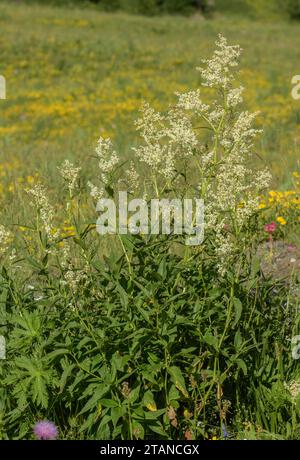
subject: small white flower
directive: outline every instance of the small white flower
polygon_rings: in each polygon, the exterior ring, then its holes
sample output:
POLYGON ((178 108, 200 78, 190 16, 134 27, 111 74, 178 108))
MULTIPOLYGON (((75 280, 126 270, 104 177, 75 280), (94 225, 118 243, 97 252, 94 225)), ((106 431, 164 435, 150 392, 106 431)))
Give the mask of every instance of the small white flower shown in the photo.
POLYGON ((39 183, 39 184, 35 185, 32 189, 27 190, 27 193, 32 196, 33 199, 30 204, 36 208, 40 216, 41 222, 48 237, 50 241, 54 239, 60 234, 58 230, 54 229, 53 224, 54 214, 55 216, 54 208, 50 204, 47 195, 47 191, 43 185, 39 183))
POLYGON ((72 194, 75 188, 76 184, 78 180, 79 173, 81 169, 80 167, 76 167, 71 163, 67 160, 65 160, 61 166, 58 169, 61 175, 66 181, 68 184, 69 192, 72 194))

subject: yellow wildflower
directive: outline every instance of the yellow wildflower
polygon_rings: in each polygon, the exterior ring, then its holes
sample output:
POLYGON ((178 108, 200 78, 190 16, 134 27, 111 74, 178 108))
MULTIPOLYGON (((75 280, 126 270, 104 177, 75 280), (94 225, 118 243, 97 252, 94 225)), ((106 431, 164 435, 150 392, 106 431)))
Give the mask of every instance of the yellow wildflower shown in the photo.
POLYGON ((283 226, 287 224, 287 222, 283 217, 279 216, 280 217, 276 217, 278 218, 276 219, 279 224, 283 226))

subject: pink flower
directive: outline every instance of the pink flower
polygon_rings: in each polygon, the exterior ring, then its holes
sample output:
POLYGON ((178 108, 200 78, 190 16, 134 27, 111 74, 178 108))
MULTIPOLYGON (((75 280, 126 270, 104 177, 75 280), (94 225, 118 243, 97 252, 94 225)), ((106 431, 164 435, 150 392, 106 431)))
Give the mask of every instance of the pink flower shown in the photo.
POLYGON ((55 440, 58 436, 58 430, 55 424, 52 422, 45 420, 43 421, 37 422, 34 427, 33 432, 37 439, 42 440, 55 440))
POLYGON ((274 221, 270 223, 265 225, 264 227, 264 231, 270 234, 270 235, 275 232, 275 231, 277 227, 276 223, 274 221))

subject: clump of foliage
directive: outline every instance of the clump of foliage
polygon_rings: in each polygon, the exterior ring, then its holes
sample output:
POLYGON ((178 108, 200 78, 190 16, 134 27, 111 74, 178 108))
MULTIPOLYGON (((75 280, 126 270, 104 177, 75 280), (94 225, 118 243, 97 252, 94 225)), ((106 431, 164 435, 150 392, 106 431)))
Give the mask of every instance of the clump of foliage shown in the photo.
POLYGON ((286 5, 287 10, 291 19, 294 19, 299 20, 300 18, 300 1, 298 0, 287 0, 286 5))
MULTIPOLYGON (((149 16, 164 14, 180 14, 187 15, 199 12, 204 15, 210 17, 213 12, 219 12, 231 15, 234 14, 254 19, 264 19, 269 20, 289 17, 296 20, 300 20, 300 4, 299 0, 231 0, 229 3, 228 0, 62 0, 49 0, 49 4, 59 6, 72 7, 76 6, 84 8, 89 7, 94 5, 102 10, 111 12, 118 11, 123 11, 132 14, 137 14, 149 16)), ((44 3, 40 0, 24 0, 29 3, 44 3)))
MULTIPOLYGON (((77 6, 88 6, 88 4, 94 4, 107 11, 123 11, 134 14, 153 15, 164 13, 171 13, 187 14, 199 11, 204 14, 208 14, 212 12, 215 4, 214 0, 66 0, 63 2, 65 6, 79 5, 77 6)), ((51 3, 60 5, 63 3, 56 0, 52 0, 51 3)))
POLYGON ((58 427, 61 438, 118 439, 206 439, 214 437, 299 438, 299 378, 288 340, 297 335, 300 318, 293 286, 263 278, 256 255, 259 242, 259 193, 269 185, 269 172, 250 169, 249 163, 258 131, 252 127, 255 115, 240 110, 243 88, 236 85, 236 72, 241 51, 240 46, 232 46, 220 35, 214 55, 198 69, 209 100, 204 103, 200 89, 177 95, 177 102, 164 114, 158 113, 145 103, 137 127, 143 141, 133 149, 134 159, 129 165, 122 163, 110 140, 100 138, 96 150, 100 173, 88 183, 89 197, 81 169, 66 160, 59 169, 64 184, 65 216, 74 231, 63 234, 57 229, 55 209, 44 186, 40 184, 27 191, 35 213, 32 222, 23 223, 30 235, 24 234, 23 250, 11 251, 12 235, 8 229, 1 227, 0 331, 7 339, 7 359, 0 362, 0 437, 5 439, 30 437, 36 420, 51 419, 58 427), (125 189, 133 196, 143 196, 148 204, 151 197, 174 199, 190 196, 202 198, 206 204, 205 237, 202 245, 193 247, 185 244, 185 235, 152 235, 141 232, 129 235, 97 235, 92 217, 95 202, 104 195, 117 199, 118 192, 125 189))

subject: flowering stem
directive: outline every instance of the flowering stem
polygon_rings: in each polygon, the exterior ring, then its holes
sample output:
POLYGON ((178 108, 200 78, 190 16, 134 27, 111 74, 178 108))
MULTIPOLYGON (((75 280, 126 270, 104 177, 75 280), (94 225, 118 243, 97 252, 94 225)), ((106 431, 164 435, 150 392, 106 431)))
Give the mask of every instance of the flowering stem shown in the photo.
POLYGON ((270 234, 269 239, 270 256, 271 260, 273 257, 273 239, 272 234, 270 234))
POLYGON ((123 252, 127 262, 130 275, 132 277, 133 272, 130 259, 127 253, 126 249, 124 245, 121 237, 119 233, 118 236, 123 252))

